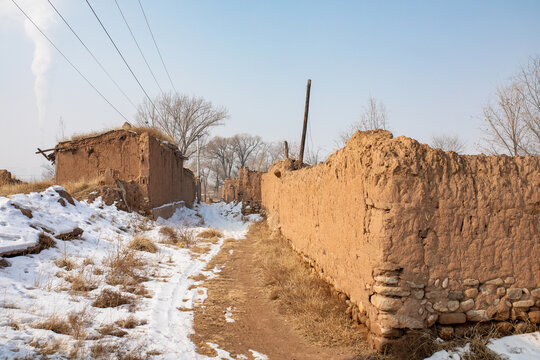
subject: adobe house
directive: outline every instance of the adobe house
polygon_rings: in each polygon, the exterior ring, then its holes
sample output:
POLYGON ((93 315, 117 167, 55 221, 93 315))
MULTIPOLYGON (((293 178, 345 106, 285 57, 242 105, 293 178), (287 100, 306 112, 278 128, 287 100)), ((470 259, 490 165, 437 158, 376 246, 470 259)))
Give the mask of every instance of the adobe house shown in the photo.
POLYGON ((99 180, 100 193, 107 203, 122 202, 125 210, 165 217, 171 216, 176 207, 185 205, 192 208, 195 197, 195 185, 194 174, 183 166, 185 159, 176 146, 155 136, 144 130, 133 129, 127 124, 123 128, 60 143, 54 148, 56 165, 56 182, 60 185, 72 182, 99 180))

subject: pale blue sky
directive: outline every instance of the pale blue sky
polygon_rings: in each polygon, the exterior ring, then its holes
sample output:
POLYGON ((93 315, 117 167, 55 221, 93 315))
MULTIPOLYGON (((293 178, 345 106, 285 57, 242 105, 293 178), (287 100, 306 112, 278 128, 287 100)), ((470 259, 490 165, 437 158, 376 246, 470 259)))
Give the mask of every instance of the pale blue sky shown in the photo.
MULTIPOLYGON (((310 115, 312 144, 328 153, 335 148, 334 141, 342 131, 358 118, 370 93, 386 105, 390 126, 395 136, 406 135, 427 143, 433 134, 446 133, 457 134, 467 142, 469 152, 476 152, 474 145, 479 138, 481 108, 491 98, 496 86, 508 80, 529 57, 540 53, 540 1, 204 1, 142 0, 176 87, 179 91, 200 96, 229 109, 231 117, 225 126, 215 129, 214 134, 227 135, 242 132, 260 135, 268 140, 299 140, 303 115, 306 79, 313 79, 310 115)), ((120 125, 124 122, 52 49, 49 67, 44 70, 43 95, 43 117, 40 125, 31 66, 35 45, 25 33, 23 25, 11 0, 0 0, 0 168, 6 168, 23 178, 40 175, 43 161, 34 152, 36 147, 53 147, 59 134, 59 118, 63 117, 66 135, 120 125)), ((138 103, 143 96, 83 0, 51 0, 59 9, 133 100, 138 103)), ((34 11, 35 16, 51 16, 47 33, 68 56, 127 117, 133 118, 135 111, 93 61, 44 0, 17 0, 22 6, 34 11), (35 12, 36 3, 42 7, 35 12)), ((135 47, 113 1, 93 0, 95 8, 149 93, 156 96, 158 90, 135 47)), ((154 49, 136 0, 118 0, 133 28, 162 86, 171 89, 154 49)))

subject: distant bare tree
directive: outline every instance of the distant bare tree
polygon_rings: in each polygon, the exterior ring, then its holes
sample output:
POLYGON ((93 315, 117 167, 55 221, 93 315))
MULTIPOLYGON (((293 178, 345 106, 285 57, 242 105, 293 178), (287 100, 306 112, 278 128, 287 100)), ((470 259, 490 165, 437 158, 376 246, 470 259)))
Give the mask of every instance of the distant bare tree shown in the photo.
POLYGON ((155 108, 148 99, 144 99, 137 112, 136 121, 139 126, 147 126, 156 128, 160 130, 170 137, 175 140, 182 155, 189 157, 193 155, 196 150, 194 145, 196 141, 197 137, 207 135, 211 128, 222 124, 223 120, 229 117, 226 109, 221 107, 214 107, 212 103, 200 97, 192 97, 185 95, 180 95, 169 93, 164 93, 156 97, 153 101, 155 108))
POLYGON ((465 145, 457 135, 448 135, 442 134, 444 135, 435 135, 432 137, 430 145, 434 148, 440 149, 444 151, 452 151, 461 154, 465 151, 465 145))
POLYGON ((361 113, 360 120, 351 125, 349 129, 341 133, 337 142, 338 146, 344 146, 347 140, 349 140, 357 130, 364 131, 380 129, 387 130, 387 116, 386 109, 383 103, 378 102, 373 96, 370 96, 362 114, 361 113))
POLYGON ((48 163, 44 165, 40 165, 43 170, 41 176, 42 180, 55 180, 56 176, 56 169, 55 165, 51 164, 52 163, 48 163))
POLYGON ((216 177, 223 179, 232 177, 236 175, 233 171, 235 168, 235 160, 236 158, 232 138, 228 138, 216 136, 209 141, 205 148, 206 157, 215 163, 219 165, 220 171, 216 171, 216 177))
MULTIPOLYGON (((325 160, 321 155, 322 150, 319 146, 315 149, 311 148, 312 147, 307 147, 305 151, 304 158, 304 163, 310 165, 317 165, 320 161, 324 161, 325 160)), ((290 142, 289 145, 289 153, 292 154, 298 154, 300 145, 296 142, 290 142)))
POLYGON ((533 141, 536 146, 535 152, 538 154, 540 151, 540 56, 537 56, 530 59, 528 64, 522 68, 518 75, 516 80, 520 85, 518 88, 524 100, 525 110, 526 116, 525 121, 533 141))
POLYGON ((520 84, 515 82, 510 85, 498 88, 496 92, 496 103, 487 105, 483 108, 484 126, 483 130, 484 134, 484 143, 480 147, 481 150, 491 154, 498 154, 505 153, 512 156, 521 155, 529 155, 533 153, 533 144, 529 137, 527 124, 525 120, 527 116, 525 102, 520 84))
POLYGON ((247 134, 238 134, 233 136, 231 140, 233 148, 234 153, 236 156, 238 164, 238 168, 241 168, 247 166, 249 160, 255 157, 260 149, 263 143, 262 139, 258 136, 254 136, 247 134))

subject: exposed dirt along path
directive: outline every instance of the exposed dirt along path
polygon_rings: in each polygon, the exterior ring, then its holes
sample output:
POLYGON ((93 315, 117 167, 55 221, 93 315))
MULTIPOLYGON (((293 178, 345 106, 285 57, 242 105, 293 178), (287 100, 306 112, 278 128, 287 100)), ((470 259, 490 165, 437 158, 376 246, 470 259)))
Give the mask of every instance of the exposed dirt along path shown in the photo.
POLYGON ((333 359, 351 359, 355 353, 350 348, 323 348, 310 343, 295 330, 293 324, 288 323, 275 304, 267 296, 256 273, 256 265, 254 257, 255 248, 255 239, 248 238, 237 241, 226 241, 218 255, 209 263, 209 267, 223 266, 219 276, 206 281, 203 285, 208 288, 208 296, 203 305, 196 309, 194 321, 195 334, 191 337, 198 347, 198 351, 209 356, 215 356, 212 346, 208 347, 207 343, 216 344, 222 349, 228 351, 231 359, 257 359, 251 351, 255 350, 266 355, 269 359, 310 359, 314 360, 333 359))

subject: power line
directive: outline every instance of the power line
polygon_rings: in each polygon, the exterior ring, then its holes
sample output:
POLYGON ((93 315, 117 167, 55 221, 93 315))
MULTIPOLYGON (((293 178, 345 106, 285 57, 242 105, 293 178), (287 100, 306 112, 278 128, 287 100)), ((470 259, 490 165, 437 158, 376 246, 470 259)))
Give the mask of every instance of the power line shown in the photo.
POLYGON ((99 17, 88 0, 85 0, 88 5, 104 31, 120 56, 132 75, 147 98, 152 105, 156 112, 164 119, 165 119, 161 113, 156 107, 154 103, 148 94, 135 74, 131 68, 123 55, 112 38, 99 17))
POLYGON ((138 42, 135 37, 133 32, 126 19, 123 12, 120 7, 117 1, 118 0, 115 0, 116 5, 130 33, 132 38, 134 41, 142 57, 156 84, 163 94, 163 90, 160 85, 146 58, 138 42))
POLYGON ((176 94, 178 94, 178 92, 175 87, 172 81, 171 77, 167 68, 164 62, 163 58, 156 41, 154 35, 152 31, 147 17, 141 2, 141 0, 138 0, 138 1, 146 23, 157 51, 161 60, 161 62, 164 68, 170 82, 170 83, 176 94))
POLYGON ((114 80, 110 74, 87 46, 70 25, 68 22, 50 0, 47 0, 52 7, 71 31, 91 56, 94 60, 113 83, 115 84, 117 88, 134 108, 137 109, 137 108, 133 101, 129 97, 122 89, 118 83, 114 80))
POLYGON ((108 100, 90 81, 89 81, 87 77, 82 74, 82 73, 67 57, 53 42, 39 27, 29 16, 18 4, 15 0, 11 0, 15 5, 23 14, 36 28, 47 40, 62 56, 73 68, 100 96, 122 117, 127 121, 129 120, 108 100))

